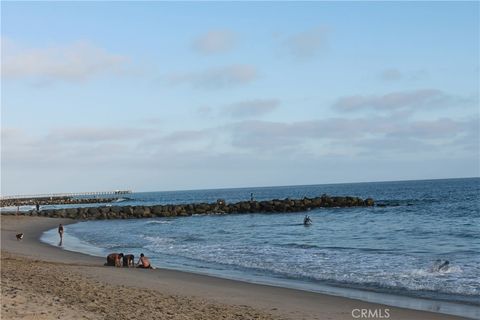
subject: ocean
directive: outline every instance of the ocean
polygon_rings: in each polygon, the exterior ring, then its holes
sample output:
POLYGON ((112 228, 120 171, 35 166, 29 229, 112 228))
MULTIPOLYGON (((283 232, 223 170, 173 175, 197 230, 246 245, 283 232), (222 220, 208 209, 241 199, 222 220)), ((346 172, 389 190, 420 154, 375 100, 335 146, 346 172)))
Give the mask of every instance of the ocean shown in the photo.
MULTIPOLYGON (((346 208, 324 208, 298 213, 208 215, 168 218, 90 221, 80 222, 66 226, 63 249, 104 257, 111 252, 133 253, 137 259, 141 252, 150 257, 154 266, 212 275, 227 278, 339 295, 407 307, 462 315, 480 319, 480 178, 456 179, 294 186, 161 192, 133 193, 117 205, 143 205, 206 202, 214 202, 218 199, 234 202, 250 199, 251 192, 256 200, 313 197, 321 195, 371 197, 381 206, 346 208), (442 271, 435 270, 439 260, 449 262, 449 267, 442 271), (314 223, 305 227, 302 222, 307 213, 314 223)), ((49 230, 41 237, 43 241, 57 246, 58 238, 57 230, 49 230)))

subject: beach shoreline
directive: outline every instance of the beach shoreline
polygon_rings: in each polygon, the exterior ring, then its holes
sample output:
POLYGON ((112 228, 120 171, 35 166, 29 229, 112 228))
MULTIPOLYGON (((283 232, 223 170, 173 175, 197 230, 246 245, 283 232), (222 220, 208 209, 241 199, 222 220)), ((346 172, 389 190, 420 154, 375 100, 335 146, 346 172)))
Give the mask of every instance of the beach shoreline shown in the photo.
MULTIPOLYGON (((251 318, 316 319, 355 319, 360 318, 361 313, 353 310, 378 310, 375 318, 387 318, 386 309, 390 319, 460 319, 462 318, 444 314, 393 307, 385 305, 306 291, 244 282, 185 272, 165 269, 145 270, 102 267, 105 259, 80 253, 63 250, 41 242, 39 239, 43 232, 56 227, 60 222, 66 225, 79 221, 67 219, 15 216, 1 216, 2 226, 2 265, 5 253, 8 259, 23 261, 22 258, 29 263, 51 263, 62 272, 62 264, 65 269, 98 285, 124 286, 133 290, 151 290, 170 297, 186 297, 195 301, 207 301, 211 304, 222 306, 222 313, 245 313, 243 318, 251 318), (22 232, 26 235, 22 241, 17 241, 14 234, 22 232)), ((198 308, 206 318, 214 318, 209 310, 198 308)), ((8 309, 2 305, 2 315, 8 309)), ((2 279, 10 276, 2 272, 2 279)), ((186 309, 185 319, 190 318, 186 309)), ((96 309, 92 308, 89 312, 95 313, 96 309)), ((4 298, 4 290, 1 297, 4 298)))

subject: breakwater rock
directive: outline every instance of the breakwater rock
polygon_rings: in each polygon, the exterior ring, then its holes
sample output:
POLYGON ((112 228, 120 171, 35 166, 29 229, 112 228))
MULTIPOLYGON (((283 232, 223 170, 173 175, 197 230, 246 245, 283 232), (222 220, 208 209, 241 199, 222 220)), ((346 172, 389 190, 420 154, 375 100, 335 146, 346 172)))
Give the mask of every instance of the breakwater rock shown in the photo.
POLYGON ((364 200, 356 197, 331 197, 327 195, 322 195, 321 197, 297 199, 291 199, 289 198, 281 200, 277 199, 265 201, 243 201, 235 203, 226 203, 222 198, 213 203, 202 203, 146 206, 108 206, 42 210, 38 211, 32 210, 26 213, 28 215, 35 215, 49 217, 56 217, 87 220, 144 218, 187 216, 199 214, 231 214, 254 213, 274 213, 297 212, 307 211, 312 209, 326 207, 353 207, 374 206, 374 200, 370 198, 364 200))

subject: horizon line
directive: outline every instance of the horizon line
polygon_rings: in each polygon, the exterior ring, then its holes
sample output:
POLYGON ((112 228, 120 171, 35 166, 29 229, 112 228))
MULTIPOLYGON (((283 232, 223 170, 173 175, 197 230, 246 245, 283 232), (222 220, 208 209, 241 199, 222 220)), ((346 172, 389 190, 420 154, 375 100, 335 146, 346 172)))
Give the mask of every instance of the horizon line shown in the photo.
MULTIPOLYGON (((193 189, 160 190, 152 191, 136 191, 131 188, 127 188, 133 193, 143 193, 166 192, 180 192, 197 191, 220 190, 233 189, 264 188, 298 187, 303 186, 333 185, 352 184, 377 183, 411 182, 416 181, 427 181, 444 180, 467 179, 476 179, 480 178, 480 176, 471 176, 469 177, 458 177, 436 178, 413 179, 395 180, 362 181, 344 182, 319 183, 307 184, 280 185, 254 186, 230 187, 217 187, 213 188, 193 189)), ((11 195, 5 194, 0 194, 0 197, 15 197, 36 196, 40 195, 45 196, 49 196, 62 193, 65 194, 72 193, 70 194, 89 193, 94 193, 97 191, 85 191, 81 192, 63 192, 41 193, 34 195, 25 195, 17 194, 11 195)), ((115 189, 118 190, 123 190, 121 189, 115 189)))

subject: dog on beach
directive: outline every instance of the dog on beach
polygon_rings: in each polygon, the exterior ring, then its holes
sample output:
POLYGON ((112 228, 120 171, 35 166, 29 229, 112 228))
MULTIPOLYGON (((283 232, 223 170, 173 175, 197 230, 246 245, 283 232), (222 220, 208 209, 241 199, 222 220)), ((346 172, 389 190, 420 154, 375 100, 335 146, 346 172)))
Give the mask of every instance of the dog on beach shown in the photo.
POLYGON ((123 256, 123 267, 134 267, 134 255, 132 254, 127 254, 123 256))
POLYGON ((20 234, 16 234, 16 238, 18 241, 23 239, 24 235, 23 233, 18 233, 20 234))

